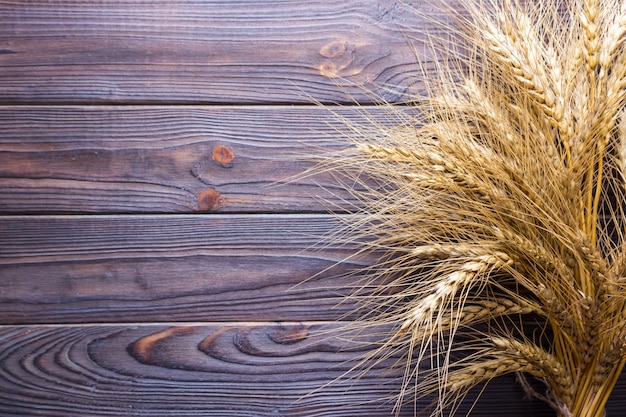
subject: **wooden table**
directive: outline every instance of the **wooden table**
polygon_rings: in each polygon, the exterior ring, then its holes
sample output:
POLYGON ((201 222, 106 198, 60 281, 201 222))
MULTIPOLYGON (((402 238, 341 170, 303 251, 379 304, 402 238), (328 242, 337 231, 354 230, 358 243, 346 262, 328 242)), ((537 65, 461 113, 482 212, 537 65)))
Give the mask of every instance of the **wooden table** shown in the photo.
MULTIPOLYGON (((420 44, 409 42, 413 28, 429 29, 419 14, 433 15, 419 0, 413 9, 396 1, 210 0, 57 0, 0 1, 0 416, 390 416, 401 373, 393 370, 393 357, 365 373, 350 371, 369 350, 369 346, 344 340, 331 331, 356 321, 353 302, 341 303, 352 281, 345 273, 368 264, 364 257, 341 263, 356 247, 327 242, 324 238, 342 223, 328 209, 347 217, 355 202, 330 175, 302 176, 312 166, 311 157, 345 148, 344 121, 363 123, 366 117, 384 117, 384 111, 372 105, 376 99, 393 102, 420 91, 421 82, 413 64, 420 44)), ((544 405, 527 401, 512 379, 491 383, 473 416, 551 416, 544 405)), ((411 403, 398 412, 404 416, 414 415, 411 403)), ((622 415, 618 398, 609 416, 622 415)))

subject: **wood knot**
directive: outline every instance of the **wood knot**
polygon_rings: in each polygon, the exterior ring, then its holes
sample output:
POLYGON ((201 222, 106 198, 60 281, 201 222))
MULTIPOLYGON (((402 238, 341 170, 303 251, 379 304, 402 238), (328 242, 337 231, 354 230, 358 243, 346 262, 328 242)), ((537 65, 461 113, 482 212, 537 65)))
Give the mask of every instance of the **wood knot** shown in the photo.
POLYGON ((319 69, 320 75, 321 75, 328 78, 334 78, 338 77, 338 71, 336 65, 330 62, 327 62, 320 65, 319 69))
POLYGON ((235 155, 233 151, 229 147, 222 145, 215 145, 212 151, 212 159, 218 163, 221 166, 225 168, 230 168, 233 166, 233 162, 235 155))
POLYGON ((320 55, 321 55, 327 58, 334 58, 339 56, 346 52, 347 46, 345 40, 337 40, 331 42, 320 49, 320 55))
POLYGON ((222 208, 224 204, 225 200, 222 196, 221 193, 213 188, 209 188, 204 190, 198 195, 197 202, 198 209, 201 211, 216 211, 222 208))

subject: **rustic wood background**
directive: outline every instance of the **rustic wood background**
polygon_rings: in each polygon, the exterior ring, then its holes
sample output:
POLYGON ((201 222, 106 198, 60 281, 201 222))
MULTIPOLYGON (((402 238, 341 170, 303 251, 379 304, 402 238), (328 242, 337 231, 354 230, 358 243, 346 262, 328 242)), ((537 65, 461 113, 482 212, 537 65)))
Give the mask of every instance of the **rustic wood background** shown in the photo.
MULTIPOLYGON (((418 0, 411 7, 392 0, 92 0, 0 0, 0 416, 391 416, 399 373, 390 370, 393 357, 364 374, 349 372, 369 346, 340 339, 331 331, 355 319, 351 303, 339 304, 346 291, 333 289, 351 283, 341 275, 367 263, 367 258, 335 265, 355 249, 344 245, 319 245, 320 238, 341 224, 326 212, 329 207, 348 213, 352 200, 328 176, 295 177, 311 166, 302 156, 344 147, 335 116, 312 102, 319 101, 350 121, 360 122, 364 110, 376 116, 372 96, 392 102, 420 89, 420 79, 413 73, 416 49, 407 43, 407 28, 429 29, 420 15, 433 13, 418 0)), ((544 405, 527 400, 511 378, 492 382, 474 409, 473 416, 552 416, 544 405)), ((623 415, 625 383, 615 393, 608 416, 623 415)), ((399 412, 402 416, 413 416, 413 404, 399 412)))

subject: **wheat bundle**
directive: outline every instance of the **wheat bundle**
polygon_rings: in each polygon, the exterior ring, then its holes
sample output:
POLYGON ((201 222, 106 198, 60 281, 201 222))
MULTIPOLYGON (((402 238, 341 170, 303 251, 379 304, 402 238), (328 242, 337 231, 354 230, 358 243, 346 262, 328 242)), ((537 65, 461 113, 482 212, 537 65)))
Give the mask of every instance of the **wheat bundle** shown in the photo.
POLYGON ((363 320, 370 325, 396 323, 380 350, 404 352, 404 383, 398 401, 435 393, 437 399, 432 415, 447 413, 475 386, 503 374, 516 373, 527 392, 551 405, 560 416, 599 417, 626 361, 626 242, 623 225, 626 176, 626 4, 619 0, 552 0, 525 3, 514 0, 461 0, 462 12, 455 11, 454 42, 448 45, 434 76, 425 71, 428 94, 411 101, 411 111, 397 110, 395 123, 350 127, 355 145, 332 165, 360 183, 360 191, 353 190, 362 203, 362 213, 351 227, 352 236, 369 238, 364 251, 383 251, 373 281, 382 282, 378 291, 368 296, 363 320), (540 390, 528 380, 542 380, 548 389, 540 390), (431 363, 431 370, 423 370, 423 362, 431 363))

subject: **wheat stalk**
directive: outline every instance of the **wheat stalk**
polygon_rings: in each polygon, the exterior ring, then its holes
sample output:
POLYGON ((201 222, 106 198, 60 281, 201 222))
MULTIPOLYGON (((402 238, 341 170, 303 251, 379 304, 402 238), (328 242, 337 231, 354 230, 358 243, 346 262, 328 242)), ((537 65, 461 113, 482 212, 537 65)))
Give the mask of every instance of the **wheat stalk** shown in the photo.
POLYGON ((366 242, 363 251, 384 252, 368 283, 381 283, 378 292, 366 297, 364 320, 373 326, 391 322, 396 325, 381 343, 381 351, 404 352, 404 382, 397 403, 432 394, 438 396, 431 415, 441 415, 460 401, 472 387, 507 373, 518 373, 524 389, 551 405, 559 416, 602 417, 607 400, 626 362, 626 238, 623 228, 626 173, 626 4, 618 0, 548 0, 540 3, 517 0, 460 0, 461 10, 449 10, 457 23, 445 27, 453 39, 434 76, 426 76, 427 96, 415 98, 408 114, 405 107, 397 110, 397 125, 373 122, 371 126, 350 125, 350 134, 355 146, 340 156, 332 156, 332 167, 360 184, 360 191, 352 190, 362 203, 362 212, 348 236, 366 242), (545 394, 530 388, 526 378, 539 378, 548 385, 545 394), (539 322, 541 329, 527 327, 539 322))

